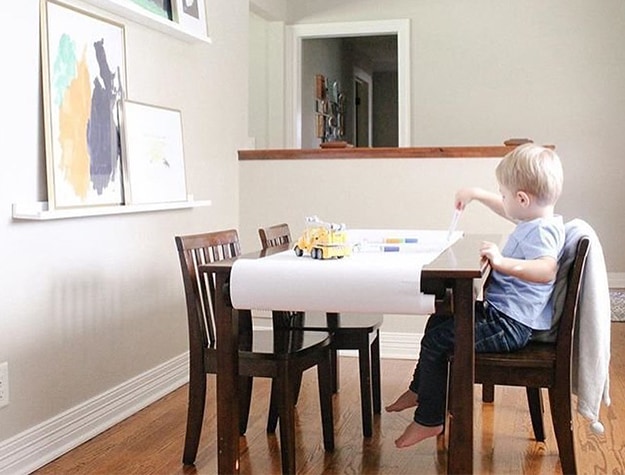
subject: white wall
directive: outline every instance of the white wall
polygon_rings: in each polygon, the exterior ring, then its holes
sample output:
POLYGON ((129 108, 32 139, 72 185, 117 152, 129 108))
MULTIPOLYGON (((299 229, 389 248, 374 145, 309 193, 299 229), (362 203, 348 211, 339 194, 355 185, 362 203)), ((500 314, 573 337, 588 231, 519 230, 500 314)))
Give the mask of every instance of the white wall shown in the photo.
MULTIPOLYGON (((283 222, 289 223, 294 239, 305 229, 304 217, 315 214, 325 221, 346 223, 351 228, 372 227, 394 229, 447 229, 452 218, 454 191, 470 182, 491 189, 496 187, 494 171, 499 158, 453 159, 387 159, 362 159, 243 161, 240 167, 241 205, 241 231, 243 246, 250 249, 259 248, 258 227, 283 222)), ((510 229, 510 222, 494 216, 484 206, 469 206, 461 218, 459 229, 474 233, 507 233, 510 229)))
POLYGON ((9 361, 10 404, 0 409, 0 473, 2 469, 3 442, 186 352, 187 334, 183 291, 173 235, 238 226, 238 165, 236 151, 247 144, 248 0, 206 1, 212 44, 185 42, 128 21, 126 27, 128 98, 182 110, 188 191, 197 199, 213 201, 212 207, 187 210, 72 219, 44 222, 16 222, 11 219, 11 203, 29 203, 46 199, 44 163, 39 32, 39 0, 3 3, 0 43, 4 65, 0 80, 4 112, 0 116, 0 141, 3 167, 0 176, 0 244, 0 362, 9 361))
POLYGON ((263 18, 275 21, 282 21, 286 18, 287 6, 287 0, 250 0, 250 10, 256 14, 262 16, 263 18))
MULTIPOLYGON (((624 158, 625 136, 621 130, 625 121, 625 28, 625 3, 619 0, 596 2, 572 2, 565 0, 476 0, 472 2, 407 0, 386 1, 381 11, 377 0, 292 0, 287 3, 287 24, 399 19, 408 18, 411 22, 411 68, 412 146, 450 145, 493 145, 512 137, 529 137, 540 143, 555 144, 565 166, 565 188, 557 210, 567 218, 580 217, 593 224, 602 240, 609 272, 625 273, 625 254, 622 243, 625 227, 621 206, 625 199, 621 170, 624 158)), ((242 204, 241 229, 252 228, 246 218, 259 215, 242 204)), ((359 162, 349 162, 355 182, 368 167, 359 162)), ((369 215, 374 221, 385 215, 385 210, 373 204, 369 215)), ((289 216, 302 218, 308 210, 289 207, 289 216)), ((351 225, 355 213, 347 210, 339 219, 351 225)), ((479 181, 480 175, 470 171, 464 177, 467 183, 479 181)), ((241 199, 248 204, 247 188, 241 187, 241 199)), ((393 186, 380 180, 375 187, 393 186)))
POLYGON ((260 149, 269 148, 269 127, 270 91, 274 86, 269 82, 270 72, 268 61, 271 56, 268 50, 270 22, 251 12, 249 19, 249 69, 248 73, 249 109, 249 117, 248 132, 254 142, 252 146, 260 149))
POLYGON ((281 148, 284 143, 284 52, 284 21, 270 21, 254 13, 255 9, 250 12, 249 31, 249 115, 249 135, 252 140, 251 147, 260 149, 267 148, 281 148))

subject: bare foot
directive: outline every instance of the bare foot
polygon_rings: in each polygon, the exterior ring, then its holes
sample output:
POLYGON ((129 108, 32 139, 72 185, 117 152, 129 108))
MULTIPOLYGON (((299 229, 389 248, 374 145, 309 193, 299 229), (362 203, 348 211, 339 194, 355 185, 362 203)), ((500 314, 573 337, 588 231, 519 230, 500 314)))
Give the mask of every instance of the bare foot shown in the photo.
POLYGON ((418 403, 418 398, 417 394, 409 390, 408 390, 398 397, 396 401, 389 405, 385 406, 385 410, 388 412, 399 412, 409 408, 416 407, 418 403))
POLYGON ((443 425, 430 427, 421 425, 413 421, 407 427, 404 432, 395 442, 396 447, 403 448, 414 445, 428 438, 437 436, 443 432, 443 425))

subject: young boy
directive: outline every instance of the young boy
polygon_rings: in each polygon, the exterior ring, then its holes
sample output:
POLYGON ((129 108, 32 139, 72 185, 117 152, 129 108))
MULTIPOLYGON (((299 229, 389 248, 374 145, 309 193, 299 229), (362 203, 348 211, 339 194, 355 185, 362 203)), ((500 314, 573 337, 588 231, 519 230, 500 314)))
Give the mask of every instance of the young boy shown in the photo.
MULTIPOLYGON (((498 214, 517 224, 501 251, 495 243, 485 241, 480 248, 480 256, 490 261, 491 277, 482 302, 477 300, 475 310, 475 352, 508 352, 523 348, 529 341, 533 330, 549 329, 553 310, 548 304, 557 272, 559 256, 564 243, 564 226, 562 218, 554 214, 554 206, 561 193, 563 181, 563 173, 560 160, 554 151, 532 144, 523 144, 507 154, 495 169, 500 195, 478 188, 465 188, 458 191, 455 197, 455 208, 462 211, 472 200, 477 200, 498 214)), ((447 361, 454 348, 454 324, 453 317, 435 314, 429 318, 421 343, 420 354, 409 389, 385 408, 389 412, 397 412, 416 406, 414 420, 394 443, 399 448, 411 446, 427 438, 436 436, 443 432, 447 386, 447 361)))

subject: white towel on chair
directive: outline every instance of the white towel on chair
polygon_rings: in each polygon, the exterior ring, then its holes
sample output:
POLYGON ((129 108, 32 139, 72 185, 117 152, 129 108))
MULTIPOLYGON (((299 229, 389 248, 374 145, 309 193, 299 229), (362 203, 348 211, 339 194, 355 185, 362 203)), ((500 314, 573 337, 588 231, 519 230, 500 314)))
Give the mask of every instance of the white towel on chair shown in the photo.
POLYGON ((609 372, 611 333, 611 312, 608 280, 604 256, 601 244, 592 227, 582 220, 577 219, 570 222, 566 233, 576 233, 578 237, 586 234, 590 239, 590 248, 583 276, 573 350, 573 393, 578 396, 577 407, 578 412, 592 421, 591 427, 595 432, 602 433, 604 428, 599 421, 600 404, 610 405, 609 386, 609 372))

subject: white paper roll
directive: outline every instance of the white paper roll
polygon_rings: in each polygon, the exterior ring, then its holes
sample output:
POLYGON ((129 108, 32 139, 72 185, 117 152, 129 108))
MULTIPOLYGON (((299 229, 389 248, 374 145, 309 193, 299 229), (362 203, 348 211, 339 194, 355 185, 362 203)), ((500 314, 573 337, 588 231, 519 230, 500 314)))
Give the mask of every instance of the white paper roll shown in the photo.
POLYGON ((422 267, 432 261, 444 250, 462 236, 458 234, 448 241, 446 231, 350 230, 349 235, 350 244, 367 242, 368 247, 361 246, 359 252, 356 247, 352 255, 341 259, 319 260, 306 255, 299 257, 291 250, 260 259, 238 259, 232 267, 230 291, 233 307, 242 309, 341 312, 416 314, 429 314, 434 312, 434 296, 420 293, 420 279, 422 267), (392 252, 375 251, 371 246, 384 243, 398 247, 392 252))

